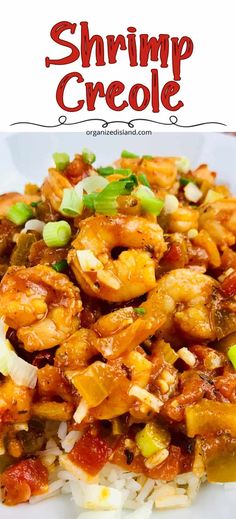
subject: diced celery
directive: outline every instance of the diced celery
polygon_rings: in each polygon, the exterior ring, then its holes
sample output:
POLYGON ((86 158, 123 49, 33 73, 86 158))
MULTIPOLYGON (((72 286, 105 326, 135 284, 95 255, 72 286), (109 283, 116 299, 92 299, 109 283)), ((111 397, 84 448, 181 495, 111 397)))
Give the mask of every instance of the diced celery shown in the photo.
POLYGON ((159 451, 167 447, 169 443, 170 439, 169 432, 159 425, 152 422, 150 422, 140 431, 136 435, 136 441, 137 445, 141 452, 144 457, 148 458, 159 451))

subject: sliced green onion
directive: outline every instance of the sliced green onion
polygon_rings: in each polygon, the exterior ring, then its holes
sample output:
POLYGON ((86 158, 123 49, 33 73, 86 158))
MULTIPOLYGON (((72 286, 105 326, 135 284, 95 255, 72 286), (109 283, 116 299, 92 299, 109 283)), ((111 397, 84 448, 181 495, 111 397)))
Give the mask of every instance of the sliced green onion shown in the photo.
POLYGON ((150 184, 145 174, 143 173, 142 173, 138 175, 138 179, 141 183, 142 184, 145 186, 149 187, 150 189, 150 184))
POLYGON ((196 184, 196 181, 191 178, 188 178, 183 176, 181 177, 180 177, 179 181, 181 186, 185 186, 189 184, 189 183, 193 183, 196 184))
POLYGON ((234 345, 232 345, 229 349, 227 353, 227 355, 232 364, 235 370, 236 368, 236 344, 234 345))
POLYGON ((59 210, 65 215, 74 217, 82 213, 83 207, 83 198, 82 189, 81 191, 73 189, 69 189, 67 188, 63 190, 63 197, 59 210))
POLYGON ((138 155, 135 154, 126 150, 123 150, 121 154, 121 157, 124 158, 138 158, 138 155))
POLYGON ((144 315, 146 312, 145 308, 139 307, 137 308, 133 308, 134 312, 138 315, 144 315))
POLYGON ((95 162, 96 158, 96 156, 92 151, 87 149, 88 148, 84 148, 82 151, 82 156, 83 160, 86 164, 90 164, 90 165, 95 162))
POLYGON ((66 260, 64 259, 62 260, 57 262, 51 265, 53 269, 57 272, 63 272, 68 268, 68 264, 66 260))
POLYGON ((148 458, 157 452, 168 446, 170 439, 170 435, 168 431, 164 429, 161 425, 150 422, 140 431, 136 435, 135 439, 136 443, 144 457, 148 458))
POLYGON ((97 170, 99 174, 100 175, 104 177, 109 176, 113 174, 119 174, 125 176, 131 175, 132 174, 132 170, 127 168, 115 168, 108 166, 109 167, 102 168, 102 167, 97 170))
MULTIPOLYGON (((130 194, 134 187, 135 183, 132 175, 126 179, 124 179, 114 182, 109 183, 103 190, 102 192, 98 193, 94 201, 94 207, 96 212, 107 215, 112 215, 116 214, 118 206, 117 199, 120 195, 130 194)), ((137 181, 135 174, 134 177, 137 181)))
POLYGON ((40 199, 39 201, 31 202, 31 207, 35 208, 39 207, 37 206, 43 203, 42 202, 40 199))
POLYGON ((57 152, 53 154, 53 157, 55 164, 57 170, 62 171, 68 166, 70 162, 70 158, 68 154, 66 153, 59 153, 57 152))
POLYGON ((135 195, 141 202, 141 207, 147 212, 158 216, 163 208, 164 204, 163 200, 156 198, 155 194, 153 192, 149 187, 143 185, 138 187, 135 193, 135 195))
POLYGON ((98 194, 99 193, 89 193, 91 194, 87 194, 83 195, 83 205, 93 211, 95 211, 95 207, 94 202, 98 194))
POLYGON ((63 221, 55 222, 50 222, 45 225, 43 231, 43 237, 44 241, 48 247, 61 247, 65 246, 69 242, 71 235, 71 228, 68 222, 61 220, 63 221))
POLYGON ((17 202, 16 204, 12 205, 9 209, 7 214, 7 218, 12 222, 17 225, 23 225, 25 222, 33 217, 33 213, 32 208, 28 205, 22 202, 17 202))
POLYGON ((153 156, 149 155, 143 155, 143 157, 141 158, 148 160, 152 160, 153 158, 153 156))
POLYGON ((86 193, 90 194, 103 189, 109 184, 108 180, 99 175, 92 175, 94 176, 87 177, 80 181, 75 188, 76 192, 78 189, 79 191, 83 190, 87 192, 86 193))

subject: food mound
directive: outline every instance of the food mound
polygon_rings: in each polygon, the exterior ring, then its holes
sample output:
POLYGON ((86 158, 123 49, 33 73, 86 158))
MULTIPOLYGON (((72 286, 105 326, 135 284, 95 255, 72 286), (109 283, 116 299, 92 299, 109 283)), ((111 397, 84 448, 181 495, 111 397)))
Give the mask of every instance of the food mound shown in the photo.
POLYGON ((125 150, 112 166, 94 168, 95 154, 85 149, 71 161, 66 153, 54 153, 55 167, 51 167, 41 187, 31 184, 26 185, 24 194, 6 193, 0 197, 0 274, 0 455, 2 501, 7 505, 36 501, 60 491, 73 493, 76 503, 85 508, 110 511, 124 507, 145 510, 146 518, 154 505, 157 509, 188 505, 196 494, 201 482, 230 482, 236 479, 236 202, 226 186, 214 183, 216 175, 205 164, 192 171, 187 158, 180 157, 137 156, 125 150))

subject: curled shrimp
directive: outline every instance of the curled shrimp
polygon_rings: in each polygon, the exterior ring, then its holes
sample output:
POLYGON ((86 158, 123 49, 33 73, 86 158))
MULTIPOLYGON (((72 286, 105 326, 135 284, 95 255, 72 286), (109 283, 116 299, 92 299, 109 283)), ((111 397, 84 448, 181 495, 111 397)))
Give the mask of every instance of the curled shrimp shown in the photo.
POLYGON ((8 211, 11 206, 19 202, 22 202, 26 204, 32 204, 30 203, 39 201, 40 197, 37 195, 32 195, 22 194, 15 192, 9 192, 11 193, 7 193, 0 195, 0 218, 6 216, 8 211))
POLYGON ((213 291, 217 290, 218 284, 213 278, 189 269, 182 268, 171 271, 158 280, 156 286, 150 293, 146 302, 141 304, 143 315, 142 317, 135 316, 126 308, 127 316, 133 321, 125 327, 120 329, 118 327, 119 315, 121 320, 125 320, 123 314, 118 314, 119 310, 108 315, 99 319, 93 326, 94 331, 97 332, 97 339, 92 341, 95 347, 106 357, 111 358, 115 358, 119 356, 123 353, 133 349, 150 336, 154 334, 157 330, 161 330, 167 334, 169 330, 176 329, 180 330, 185 338, 189 340, 213 340, 216 336, 216 332, 212 320, 211 312, 212 310, 211 303, 213 291), (112 329, 116 331, 112 335, 111 331, 112 329))
POLYGON ((236 198, 227 198, 220 200, 216 201, 208 205, 202 205, 200 214, 199 223, 199 228, 206 230, 215 242, 221 249, 225 249, 227 246, 231 246, 235 244, 236 238, 236 198))
POLYGON ((30 268, 20 267, 10 267, 1 282, 0 287, 0 303, 1 313, 5 320, 6 324, 17 331, 17 338, 23 343, 25 350, 32 351, 42 350, 56 346, 76 331, 79 326, 79 320, 78 315, 82 307, 79 290, 68 279, 65 275, 56 272, 48 266, 42 265, 38 265, 30 268))
POLYGON ((122 158, 117 161, 116 164, 117 167, 130 169, 138 175, 140 173, 145 173, 146 176, 150 184, 155 188, 163 188, 168 189, 172 187, 176 180, 177 174, 176 157, 144 157, 138 158, 122 158))
POLYGON ((68 260, 79 284, 88 295, 109 301, 118 302, 126 301, 142 295, 155 286, 155 263, 160 259, 166 248, 161 227, 157 223, 152 223, 143 218, 134 216, 120 215, 109 217, 102 215, 87 218, 80 223, 80 232, 72 244, 74 248, 69 252, 68 260), (91 272, 83 272, 76 251, 90 249, 100 263, 100 268, 91 272), (130 249, 119 253, 118 259, 112 259, 112 250, 116 247, 126 247, 130 249))

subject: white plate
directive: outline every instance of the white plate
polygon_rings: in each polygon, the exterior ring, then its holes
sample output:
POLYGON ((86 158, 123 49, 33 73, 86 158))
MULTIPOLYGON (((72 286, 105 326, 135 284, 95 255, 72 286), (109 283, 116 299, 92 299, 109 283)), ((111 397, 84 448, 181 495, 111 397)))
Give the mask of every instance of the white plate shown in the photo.
MULTIPOLYGON (((52 152, 63 151, 70 153, 71 157, 85 146, 93 150, 97 157, 97 165, 106 165, 119 156, 121 150, 125 149, 142 154, 173 155, 187 155, 194 166, 201 163, 208 163, 212 169, 219 173, 219 180, 230 184, 236 194, 236 138, 228 135, 205 133, 201 134, 181 133, 172 133, 166 134, 156 133, 150 136, 104 136, 94 137, 81 133, 56 133, 31 133, 12 134, 0 133, 0 192, 22 189, 26 181, 41 182, 51 161, 52 152)), ((204 485, 197 499, 190 508, 153 513, 153 519, 234 519, 236 506, 236 483, 235 490, 225 491, 222 485, 204 485)), ((33 505, 22 505, 12 508, 0 506, 0 518, 5 519, 74 519, 78 518, 78 512, 70 498, 63 496, 58 497, 33 505)))

